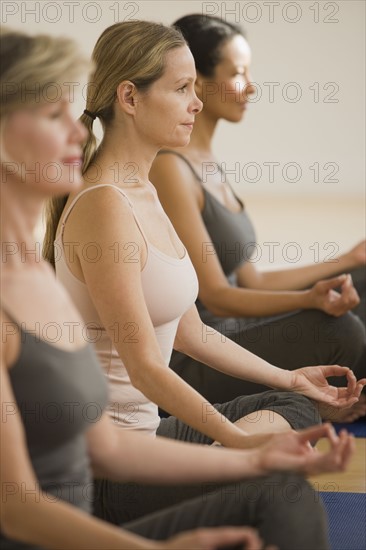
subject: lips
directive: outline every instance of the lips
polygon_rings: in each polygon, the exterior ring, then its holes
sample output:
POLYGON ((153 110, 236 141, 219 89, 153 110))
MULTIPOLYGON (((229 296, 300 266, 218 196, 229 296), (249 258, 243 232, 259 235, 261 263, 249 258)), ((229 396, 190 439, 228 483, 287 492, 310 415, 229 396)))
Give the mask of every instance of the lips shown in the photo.
POLYGON ((75 157, 70 157, 63 159, 62 158, 62 163, 65 164, 70 165, 74 165, 81 166, 82 164, 82 157, 78 156, 73 156, 75 157))

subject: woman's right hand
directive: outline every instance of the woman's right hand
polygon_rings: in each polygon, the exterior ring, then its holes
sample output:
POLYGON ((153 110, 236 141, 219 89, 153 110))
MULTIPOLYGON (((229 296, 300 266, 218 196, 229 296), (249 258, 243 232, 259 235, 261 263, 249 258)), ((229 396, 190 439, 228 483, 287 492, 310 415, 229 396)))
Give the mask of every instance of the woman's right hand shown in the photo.
POLYGON ((358 305, 360 301, 358 294, 353 285, 351 275, 344 275, 346 274, 332 278, 319 281, 308 291, 310 302, 312 308, 321 310, 330 315, 338 317, 344 314, 358 305), (340 292, 336 291, 335 288, 340 288, 340 292))
POLYGON ((323 424, 302 430, 298 432, 292 431, 276 434, 264 445, 258 448, 259 461, 263 472, 269 473, 269 472, 289 470, 308 475, 313 475, 330 472, 344 471, 347 467, 355 449, 354 438, 343 429, 338 437, 333 428, 330 424, 323 424), (320 438, 327 438, 330 443, 329 451, 321 452, 311 446, 311 443, 316 441, 320 438))
POLYGON ((243 550, 279 550, 274 545, 263 547, 263 542, 255 529, 244 527, 245 528, 233 527, 219 527, 215 528, 200 528, 196 530, 184 532, 169 539, 159 545, 159 549, 170 550, 213 550, 228 546, 242 544, 243 550))

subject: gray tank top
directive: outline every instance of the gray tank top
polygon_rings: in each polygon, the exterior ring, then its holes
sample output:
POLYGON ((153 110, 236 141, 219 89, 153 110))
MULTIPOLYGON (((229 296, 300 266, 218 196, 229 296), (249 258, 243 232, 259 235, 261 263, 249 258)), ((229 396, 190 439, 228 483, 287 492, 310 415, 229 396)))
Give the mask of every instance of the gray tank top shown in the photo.
MULTIPOLYGON (((91 513, 93 498, 93 486, 86 443, 85 431, 100 418, 108 398, 106 381, 91 345, 87 345, 76 351, 68 352, 54 346, 28 332, 23 331, 21 327, 13 321, 19 331, 21 342, 21 349, 17 361, 9 371, 9 375, 17 406, 21 415, 32 465, 41 488, 49 495, 50 501, 62 499, 87 512, 91 513)), ((34 547, 7 539, 0 534, 0 547, 8 549, 32 548, 34 547)))
POLYGON ((207 230, 210 236, 222 268, 226 276, 230 276, 243 263, 249 260, 255 250, 256 238, 254 227, 240 199, 234 194, 241 207, 240 211, 236 213, 229 210, 221 203, 209 192, 205 188, 199 175, 186 157, 176 151, 166 150, 162 150, 157 154, 174 154, 183 160, 189 167, 202 189, 204 196, 204 205, 201 215, 207 230))

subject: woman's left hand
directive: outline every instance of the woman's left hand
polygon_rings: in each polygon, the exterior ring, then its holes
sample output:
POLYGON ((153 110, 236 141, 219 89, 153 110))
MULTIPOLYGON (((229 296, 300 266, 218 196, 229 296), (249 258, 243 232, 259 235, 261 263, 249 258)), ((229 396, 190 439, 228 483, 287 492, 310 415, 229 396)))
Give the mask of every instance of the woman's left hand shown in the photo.
POLYGON ((366 378, 357 381, 353 371, 347 367, 343 367, 336 365, 327 365, 325 366, 316 366, 300 368, 292 372, 292 377, 291 391, 295 391, 317 401, 339 408, 348 408, 358 402, 362 390, 366 383, 366 378), (329 376, 346 376, 347 380, 347 386, 343 387, 337 387, 329 385, 327 379, 329 376))

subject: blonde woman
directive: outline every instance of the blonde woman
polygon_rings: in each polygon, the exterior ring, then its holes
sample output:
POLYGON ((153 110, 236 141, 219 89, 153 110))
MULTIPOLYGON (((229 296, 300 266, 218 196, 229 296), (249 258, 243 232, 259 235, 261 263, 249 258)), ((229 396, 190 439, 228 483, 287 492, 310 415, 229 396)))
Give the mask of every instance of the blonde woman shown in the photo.
POLYGON ((85 342, 82 319, 64 289, 57 283, 49 266, 41 260, 33 232, 45 198, 76 191, 81 185, 81 143, 85 138, 85 128, 72 119, 65 82, 69 82, 85 68, 85 63, 69 40, 42 36, 30 37, 5 30, 1 37, 2 160, 1 165, 1 284, 2 292, 1 315, 1 489, 0 544, 2 549, 152 549, 211 549, 236 544, 252 550, 261 548, 263 539, 285 548, 284 537, 273 523, 273 513, 286 521, 292 541, 305 540, 311 548, 325 548, 327 544, 322 510, 308 484, 299 475, 279 474, 249 481, 257 488, 274 487, 271 499, 262 495, 259 502, 238 501, 238 494, 245 494, 249 487, 242 482, 221 489, 226 495, 225 508, 221 505, 222 494, 205 495, 204 501, 198 499, 118 528, 90 516, 92 502, 91 473, 117 480, 150 483, 213 483, 236 480, 288 469, 305 473, 339 470, 345 468, 352 453, 352 439, 344 433, 338 438, 328 425, 311 428, 301 434, 290 433, 277 436, 260 449, 245 451, 212 448, 152 438, 113 426, 103 409, 107 399, 106 383, 91 346, 85 342), (325 454, 315 454, 309 448, 309 440, 324 436, 329 438, 332 450, 325 454), (291 490, 302 495, 295 505, 289 501, 291 490), (254 529, 242 527, 246 523, 258 526, 261 535, 254 529), (50 90, 61 92, 56 100, 50 90), (312 522, 306 534, 306 522, 312 522), (209 527, 227 525, 217 530, 209 527), (37 93, 26 94, 27 89, 37 93))
MULTIPOLYGON (((105 30, 97 42, 93 56, 95 67, 88 90, 87 107, 82 119, 89 132, 84 155, 84 183, 81 191, 71 192, 65 204, 52 204, 45 247, 47 257, 51 260, 54 237, 57 276, 68 290, 82 315, 90 339, 94 344, 110 383, 109 410, 114 421, 123 429, 138 429, 152 436, 158 435, 203 444, 219 443, 227 447, 246 448, 268 439, 268 433, 304 427, 318 422, 316 408, 304 395, 330 405, 347 406, 357 401, 364 381, 358 383, 350 369, 337 366, 304 368, 291 373, 277 368, 259 359, 212 330, 208 334, 193 305, 198 291, 196 276, 188 255, 161 207, 148 177, 151 164, 157 152, 163 145, 175 146, 188 144, 195 117, 203 105, 194 93, 195 70, 192 56, 179 32, 156 24, 139 21, 119 23, 105 30), (256 380, 285 391, 271 391, 257 396, 241 397, 230 403, 212 406, 167 367, 173 346, 234 376, 256 380), (103 141, 97 150, 92 129, 96 116, 101 120, 104 131, 103 141), (332 374, 347 377, 347 387, 337 389, 327 384, 326 377, 332 374), (174 416, 159 420, 157 404, 174 416)), ((180 500, 185 492, 144 491, 139 487, 132 488, 131 498, 126 497, 128 488, 102 481, 98 486, 97 513, 117 523, 180 500)))
MULTIPOLYGON (((184 35, 194 57, 197 72, 196 93, 204 102, 203 110, 197 118, 189 145, 183 149, 164 149, 155 159, 150 176, 165 210, 188 251, 198 276, 200 290, 197 305, 202 321, 267 361, 287 370, 311 364, 341 364, 351 367, 357 377, 365 376, 366 342, 364 325, 366 288, 365 269, 365 241, 335 261, 289 269, 261 272, 255 260, 256 234, 247 209, 235 193, 214 152, 213 142, 222 119, 236 124, 243 120, 255 88, 251 80, 251 49, 240 27, 214 16, 191 14, 181 18, 174 24, 184 35), (352 283, 352 277, 357 288, 358 294, 352 283)), ((264 387, 245 380, 239 381, 211 369, 185 354, 174 352, 169 366, 212 403, 219 399, 230 400, 239 395, 263 391, 264 387)), ((351 421, 366 412, 365 402, 350 410, 342 411, 332 417, 351 421)), ((245 143, 238 152, 245 157, 245 143)))

